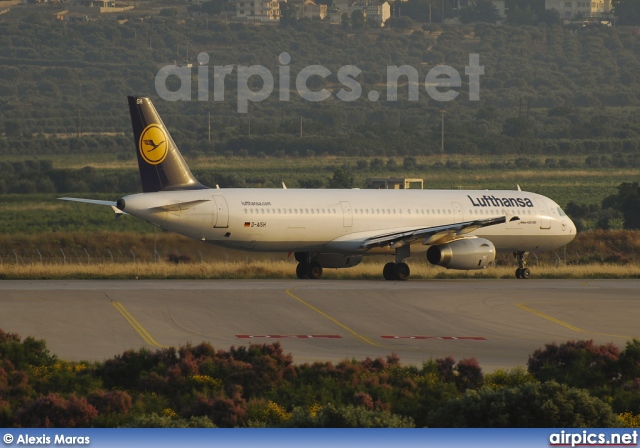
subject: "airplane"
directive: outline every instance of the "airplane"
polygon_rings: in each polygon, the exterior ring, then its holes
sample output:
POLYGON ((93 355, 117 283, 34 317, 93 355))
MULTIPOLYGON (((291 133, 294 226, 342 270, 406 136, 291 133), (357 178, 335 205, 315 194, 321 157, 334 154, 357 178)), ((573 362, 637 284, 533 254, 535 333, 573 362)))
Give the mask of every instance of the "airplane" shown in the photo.
POLYGON ((497 251, 512 252, 517 260, 516 278, 527 279, 531 274, 525 263, 528 252, 550 250, 564 246, 576 237, 576 226, 555 201, 541 195, 517 190, 511 190, 322 189, 283 189, 227 188, 208 188, 195 179, 150 98, 129 96, 128 100, 143 192, 111 201, 64 197, 58 199, 111 206, 117 214, 128 214, 170 231, 219 246, 249 251, 294 253, 297 263, 296 274, 299 279, 320 279, 324 268, 345 268, 357 266, 366 255, 383 254, 395 256, 395 261, 386 263, 382 273, 385 280, 407 280, 411 274, 406 260, 412 255, 425 253, 428 263, 458 270, 480 270, 494 264, 497 251))

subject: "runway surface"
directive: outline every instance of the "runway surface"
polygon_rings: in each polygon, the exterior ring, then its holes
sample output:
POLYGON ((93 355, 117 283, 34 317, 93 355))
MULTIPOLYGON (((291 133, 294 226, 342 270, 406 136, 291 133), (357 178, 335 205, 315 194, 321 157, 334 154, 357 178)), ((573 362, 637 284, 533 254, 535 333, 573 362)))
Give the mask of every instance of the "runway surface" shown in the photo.
POLYGON ((546 343, 580 339, 592 339, 599 343, 613 342, 622 349, 630 338, 640 337, 640 280, 411 280, 406 282, 331 280, 153 280, 99 281, 0 281, 0 329, 45 340, 51 352, 66 360, 105 360, 132 348, 147 347, 151 349, 207 341, 219 349, 251 343, 281 342, 285 351, 293 354, 295 362, 334 361, 399 354, 402 363, 420 364, 430 358, 452 356, 457 360, 476 357, 485 371, 525 365, 529 354, 546 343))

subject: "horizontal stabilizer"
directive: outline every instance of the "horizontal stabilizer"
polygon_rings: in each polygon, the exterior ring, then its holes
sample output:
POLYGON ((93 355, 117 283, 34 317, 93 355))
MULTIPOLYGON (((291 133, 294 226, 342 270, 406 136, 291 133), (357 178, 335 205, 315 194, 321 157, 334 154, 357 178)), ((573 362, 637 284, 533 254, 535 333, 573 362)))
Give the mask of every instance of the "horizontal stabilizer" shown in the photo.
POLYGON ((113 201, 95 200, 94 199, 74 198, 67 197, 63 197, 57 199, 61 200, 79 202, 92 204, 99 205, 103 205, 115 207, 117 202, 113 201))
POLYGON ((74 198, 64 197, 62 198, 57 198, 60 200, 70 201, 77 202, 99 205, 111 206, 111 207, 116 215, 116 218, 122 215, 128 215, 125 212, 117 208, 115 201, 109 201, 89 199, 79 198, 74 198))

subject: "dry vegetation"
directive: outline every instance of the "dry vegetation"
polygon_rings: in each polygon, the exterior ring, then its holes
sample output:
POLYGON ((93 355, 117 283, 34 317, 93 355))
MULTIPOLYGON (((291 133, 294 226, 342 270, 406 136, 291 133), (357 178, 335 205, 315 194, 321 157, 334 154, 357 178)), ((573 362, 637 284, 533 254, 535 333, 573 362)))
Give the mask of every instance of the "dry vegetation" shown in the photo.
MULTIPOLYGON (((0 235, 0 279, 75 279, 174 278, 197 279, 246 278, 295 278, 295 257, 282 253, 254 253, 224 249, 170 233, 142 234, 130 232, 60 232, 48 234, 28 235, 0 235), (172 258, 180 257, 180 264, 167 262, 172 258)), ((528 260, 534 278, 640 278, 640 232, 617 230, 610 231, 598 230, 578 234, 577 239, 565 248, 556 251, 532 254, 528 260)), ((452 271, 428 265, 422 256, 417 255, 409 260, 413 279, 452 278, 513 278, 515 266, 511 254, 499 254, 496 267, 483 271, 452 271)), ((326 269, 324 278, 381 279, 382 265, 392 257, 368 257, 361 265, 350 269, 326 269)))
MULTIPOLYGON (((43 264, 35 263, 24 265, 7 264, 0 266, 0 279, 184 279, 295 279, 295 261, 285 261, 224 262, 220 261, 184 264, 175 264, 166 262, 79 264, 43 264)), ((542 265, 532 268, 532 278, 621 278, 640 278, 640 265, 627 265, 592 263, 594 264, 566 266, 542 265)), ((514 266, 499 266, 480 271, 449 271, 443 268, 431 266, 425 263, 412 263, 411 268, 411 279, 442 279, 465 278, 477 279, 514 278, 514 266)), ((382 280, 382 262, 369 262, 350 269, 325 269, 324 279, 373 279, 382 280)))

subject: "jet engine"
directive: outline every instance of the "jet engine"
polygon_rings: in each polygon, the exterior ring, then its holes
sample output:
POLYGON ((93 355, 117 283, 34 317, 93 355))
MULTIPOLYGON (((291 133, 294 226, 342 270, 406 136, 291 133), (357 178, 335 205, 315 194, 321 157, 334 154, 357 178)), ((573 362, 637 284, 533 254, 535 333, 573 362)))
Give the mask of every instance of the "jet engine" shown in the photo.
POLYGON ((480 238, 471 238, 453 241, 447 244, 431 246, 427 251, 426 255, 427 259, 431 264, 443 266, 449 269, 469 270, 484 269, 495 261, 496 250, 494 245, 491 241, 480 238))

